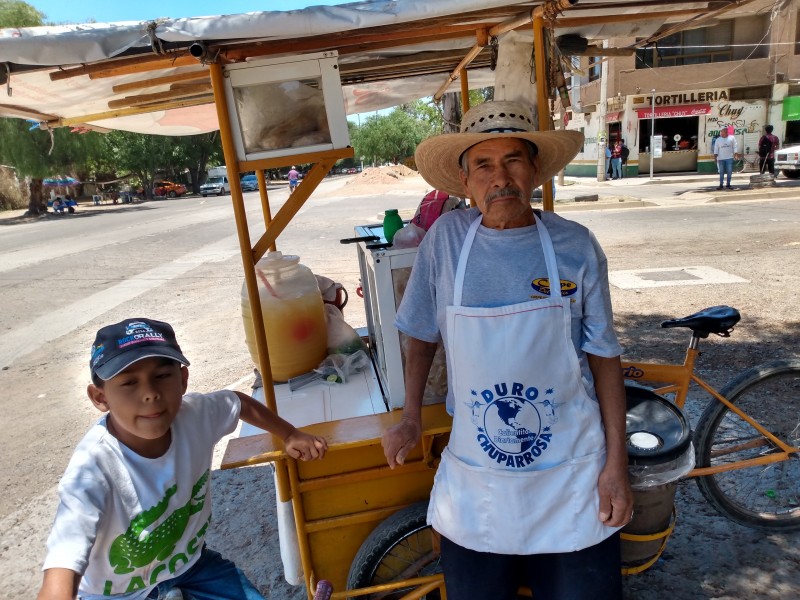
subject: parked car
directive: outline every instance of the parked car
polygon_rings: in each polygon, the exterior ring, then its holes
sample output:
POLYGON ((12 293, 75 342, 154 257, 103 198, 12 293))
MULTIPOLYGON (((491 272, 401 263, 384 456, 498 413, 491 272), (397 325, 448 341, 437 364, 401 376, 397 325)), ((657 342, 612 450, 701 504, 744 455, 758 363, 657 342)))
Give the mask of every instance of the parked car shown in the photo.
POLYGON ((256 175, 252 174, 250 175, 246 175, 241 178, 241 188, 243 192, 254 191, 258 189, 258 184, 256 175))
POLYGON ((187 193, 187 189, 183 184, 165 180, 164 181, 156 182, 153 191, 154 196, 161 197, 168 197, 172 198, 183 195, 187 193))
POLYGON ((212 194, 220 196, 224 194, 230 193, 230 185, 227 176, 214 176, 207 179, 206 183, 200 186, 200 192, 203 197, 206 197, 212 194))
POLYGON ((780 170, 786 177, 791 179, 800 178, 800 144, 779 149, 774 153, 775 159, 774 166, 776 171, 780 170))

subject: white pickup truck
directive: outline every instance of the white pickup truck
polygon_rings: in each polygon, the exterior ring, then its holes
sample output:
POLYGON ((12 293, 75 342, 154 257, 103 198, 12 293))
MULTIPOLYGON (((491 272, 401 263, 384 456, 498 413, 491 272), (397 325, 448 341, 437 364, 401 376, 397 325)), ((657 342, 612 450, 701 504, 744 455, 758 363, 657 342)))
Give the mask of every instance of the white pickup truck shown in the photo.
POLYGON ((226 166, 213 167, 208 170, 208 177, 206 181, 200 188, 200 192, 203 197, 210 195, 217 195, 219 196, 230 193, 230 186, 227 174, 226 166))
POLYGON ((200 192, 203 197, 210 195, 219 195, 219 196, 230 193, 230 185, 226 175, 209 177, 204 184, 200 186, 200 192))
POLYGON ((775 159, 774 166, 776 171, 780 170, 786 177, 791 179, 800 178, 800 145, 795 145, 782 148, 774 153, 775 159))

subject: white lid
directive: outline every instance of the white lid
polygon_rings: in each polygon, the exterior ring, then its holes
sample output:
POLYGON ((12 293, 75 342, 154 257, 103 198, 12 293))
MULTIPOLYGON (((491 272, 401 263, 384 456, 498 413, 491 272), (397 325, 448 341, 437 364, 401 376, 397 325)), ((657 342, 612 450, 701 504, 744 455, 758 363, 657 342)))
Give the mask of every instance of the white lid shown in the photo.
POLYGON ((297 255, 283 255, 281 251, 270 251, 262 259, 258 261, 258 266, 262 268, 271 269, 279 269, 288 267, 299 263, 300 257, 297 255))
POLYGON ((643 450, 653 450, 658 448, 660 444, 659 439, 656 435, 648 432, 636 432, 631 434, 629 439, 632 445, 643 450))

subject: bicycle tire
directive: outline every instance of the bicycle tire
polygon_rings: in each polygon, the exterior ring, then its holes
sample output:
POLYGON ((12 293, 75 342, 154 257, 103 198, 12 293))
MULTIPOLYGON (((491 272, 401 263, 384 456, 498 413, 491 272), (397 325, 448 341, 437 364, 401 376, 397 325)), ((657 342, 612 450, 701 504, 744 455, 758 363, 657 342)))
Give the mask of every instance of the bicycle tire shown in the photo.
MULTIPOLYGON (((787 460, 774 463, 729 471, 697 478, 697 484, 702 494, 719 513, 740 524, 764 531, 790 531, 800 529, 800 456, 796 453, 787 460)), ((723 388, 721 394, 781 440, 795 447, 800 446, 800 359, 773 361, 748 369, 723 388)), ((698 467, 712 466, 765 455, 775 451, 775 447, 751 426, 720 402, 714 400, 705 410, 698 423, 696 431, 696 458, 698 467), (731 446, 732 442, 742 447, 735 451, 731 446)))
MULTIPOLYGON (((347 582, 347 589, 354 589, 396 581, 441 573, 438 554, 434 553, 430 526, 426 523, 427 518, 428 500, 414 504, 397 512, 379 524, 363 542, 351 565, 347 582)), ((373 600, 379 597, 383 600, 392 600, 400 598, 412 588, 404 588, 388 593, 360 596, 359 599, 373 600)), ((426 596, 427 600, 439 599, 438 591, 426 596)))

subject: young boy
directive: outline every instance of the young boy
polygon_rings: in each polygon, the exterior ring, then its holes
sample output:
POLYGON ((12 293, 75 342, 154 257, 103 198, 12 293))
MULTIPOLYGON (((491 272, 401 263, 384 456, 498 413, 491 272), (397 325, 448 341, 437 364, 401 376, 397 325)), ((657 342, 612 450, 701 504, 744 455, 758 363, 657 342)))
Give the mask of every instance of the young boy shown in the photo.
POLYGON ((235 565, 206 547, 204 541, 211 515, 210 467, 214 445, 225 435, 233 432, 240 418, 283 439, 288 455, 303 460, 322 458, 327 447, 324 439, 299 431, 261 403, 242 393, 229 391, 186 395, 189 362, 183 355, 170 324, 143 318, 133 318, 99 329, 92 349, 90 364, 92 382, 86 390, 93 404, 105 414, 80 442, 59 485, 60 503, 49 539, 40 599, 95 599, 112 597, 132 600, 163 598, 168 591, 176 587, 192 598, 259 599, 263 598, 235 565))

